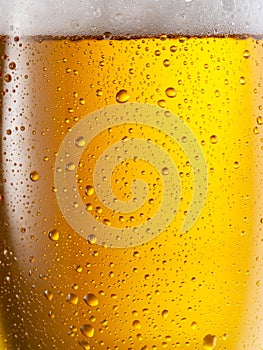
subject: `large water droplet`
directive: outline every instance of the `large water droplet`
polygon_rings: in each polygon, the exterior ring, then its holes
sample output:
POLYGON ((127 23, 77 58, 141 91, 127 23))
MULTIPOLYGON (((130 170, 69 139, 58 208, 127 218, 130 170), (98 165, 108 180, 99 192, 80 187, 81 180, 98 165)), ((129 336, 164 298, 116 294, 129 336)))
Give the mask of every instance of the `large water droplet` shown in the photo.
POLYGON ((127 90, 123 89, 119 91, 118 92, 116 95, 116 101, 120 103, 124 103, 128 101, 130 97, 130 96, 127 90))
POLYGON ((85 336, 89 337, 93 337, 94 333, 94 327, 91 325, 89 324, 85 324, 81 326, 80 329, 81 333, 85 336))
POLYGON ((77 305, 78 301, 78 297, 77 295, 73 293, 69 293, 66 298, 66 301, 71 304, 73 305, 77 305))
POLYGON ((88 305, 92 307, 93 306, 97 306, 99 302, 98 303, 98 298, 96 297, 97 296, 91 293, 90 293, 88 294, 85 296, 84 295, 84 300, 86 303, 88 305))

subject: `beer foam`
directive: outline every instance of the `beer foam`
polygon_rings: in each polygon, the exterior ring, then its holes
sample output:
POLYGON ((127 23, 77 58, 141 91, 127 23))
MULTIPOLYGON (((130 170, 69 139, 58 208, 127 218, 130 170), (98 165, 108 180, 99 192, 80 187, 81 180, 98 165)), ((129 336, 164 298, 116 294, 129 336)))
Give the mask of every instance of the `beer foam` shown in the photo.
POLYGON ((110 32, 113 36, 123 36, 169 34, 200 35, 235 34, 263 34, 263 5, 262 0, 12 0, 6 1, 0 0, 0 33, 6 35, 89 35, 93 36, 102 35, 106 32, 110 32))

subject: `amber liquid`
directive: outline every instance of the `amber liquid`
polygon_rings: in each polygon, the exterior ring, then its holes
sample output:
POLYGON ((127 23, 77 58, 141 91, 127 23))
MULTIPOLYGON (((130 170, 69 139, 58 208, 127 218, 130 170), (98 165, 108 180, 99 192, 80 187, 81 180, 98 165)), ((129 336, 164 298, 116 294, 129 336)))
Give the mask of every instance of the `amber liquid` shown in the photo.
MULTIPOLYGON (((263 61, 263 40, 250 37, 162 37, 158 38, 116 39, 102 40, 87 38, 4 38, 1 43, 2 61, 2 184, 1 283, 0 292, 2 349, 130 349, 213 349, 222 350, 259 349, 263 348, 262 293, 262 187, 263 61), (133 184, 135 179, 141 179, 147 188, 144 204, 131 211, 114 210, 97 194, 94 174, 97 161, 107 155, 107 149, 118 143, 115 154, 119 152, 119 146, 132 139, 157 145, 177 166, 180 189, 174 214, 152 239, 130 247, 112 247, 98 243, 95 232, 78 233, 59 204, 54 179, 60 154, 60 145, 81 120, 90 120, 90 134, 97 122, 92 113, 108 106, 117 105, 127 108, 132 102, 171 112, 171 129, 175 121, 187 129, 195 139, 205 160, 203 189, 207 188, 204 203, 196 206, 197 214, 192 226, 183 233, 182 226, 189 212, 196 184, 196 174, 184 148, 184 139, 177 141, 160 126, 132 121, 117 122, 112 114, 113 125, 97 133, 86 143, 85 129, 78 139, 84 150, 77 165, 65 162, 68 171, 75 171, 78 195, 85 205, 85 214, 95 219, 99 227, 129 229, 140 235, 140 225, 150 222, 162 205, 165 188, 163 179, 170 170, 164 161, 163 174, 138 151, 139 156, 122 153, 109 181, 114 196, 123 204, 133 200, 133 184)), ((101 183, 108 183, 109 179, 102 171, 101 183)), ((72 202, 72 217, 78 203, 72 202)))

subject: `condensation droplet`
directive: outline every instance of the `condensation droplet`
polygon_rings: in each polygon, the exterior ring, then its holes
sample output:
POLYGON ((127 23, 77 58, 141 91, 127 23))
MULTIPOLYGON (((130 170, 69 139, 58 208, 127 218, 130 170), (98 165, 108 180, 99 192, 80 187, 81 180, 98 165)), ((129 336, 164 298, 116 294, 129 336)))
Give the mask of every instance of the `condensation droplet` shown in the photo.
POLYGON ((166 107, 166 101, 164 100, 159 100, 158 103, 159 107, 164 108, 166 107))
POLYGON ((75 145, 80 148, 84 147, 86 143, 84 138, 85 137, 82 136, 78 137, 75 141, 75 145))
POLYGON ((85 324, 81 326, 80 329, 81 332, 84 336, 92 338, 90 337, 93 337, 94 333, 94 327, 92 325, 88 324, 85 324))
POLYGON ((35 182, 39 180, 39 175, 37 171, 33 171, 30 173, 30 177, 31 181, 35 182))
POLYGON ((9 64, 9 68, 12 70, 14 70, 16 67, 16 63, 14 62, 10 62, 9 64))
POLYGON ((171 87, 167 88, 165 92, 167 96, 167 97, 172 98, 174 98, 176 95, 177 94, 176 89, 172 88, 174 87, 171 87))
POLYGON ((216 340, 217 340, 215 335, 213 335, 209 334, 205 336, 203 340, 203 349, 208 350, 214 350, 216 345, 216 340))
POLYGON ((246 84, 246 80, 245 77, 241 76, 243 77, 240 77, 240 83, 241 85, 245 85, 246 84))
POLYGON ((196 329, 197 325, 197 322, 195 321, 194 320, 191 324, 192 329, 196 329))
POLYGON ((59 231, 57 229, 53 229, 51 230, 50 230, 48 234, 49 238, 53 241, 58 241, 59 239, 59 231))
POLYGON ((96 94, 98 97, 103 96, 103 91, 101 89, 97 89, 96 92, 96 94))
POLYGON ((87 238, 88 242, 91 244, 95 244, 97 240, 97 239, 96 235, 92 234, 90 234, 87 238))
POLYGON ((4 78, 5 81, 9 83, 10 81, 11 83, 12 77, 10 74, 6 74, 4 78))
POLYGON ((73 162, 69 162, 71 163, 66 164, 66 170, 69 171, 74 171, 75 169, 75 164, 73 162))
POLYGON ((79 102, 81 105, 85 105, 86 102, 84 98, 81 98, 80 97, 79 102))
POLYGON ((44 293, 44 295, 48 301, 51 301, 53 298, 53 293, 51 291, 47 290, 45 290, 44 293))
POLYGON ((240 163, 237 161, 235 162, 234 163, 234 168, 237 169, 240 167, 240 163))
POLYGON ((162 169, 162 174, 164 175, 168 175, 169 173, 169 168, 165 167, 163 168, 162 169))
POLYGON ((163 62, 163 64, 165 67, 169 67, 170 65, 170 60, 169 59, 165 59, 163 62))
POLYGON ((99 302, 97 297, 95 297, 97 296, 91 293, 88 294, 83 298, 87 305, 92 306, 90 307, 97 306, 99 302))
POLYGON ((216 135, 212 135, 210 138, 210 142, 213 144, 217 144, 218 143, 218 139, 216 135))
POLYGON ((250 58, 251 54, 250 56, 250 51, 249 50, 245 50, 243 54, 243 57, 247 59, 250 58))
POLYGON ((263 117, 262 116, 258 116, 257 119, 257 123, 258 125, 262 125, 263 123, 263 117))
POLYGON ((71 304, 73 305, 77 305, 78 301, 78 297, 77 295, 73 293, 69 293, 66 298, 66 301, 71 304))
POLYGON ((90 185, 88 185, 87 187, 86 185, 85 193, 86 195, 91 196, 94 194, 94 187, 90 185))
POLYGON ((130 96, 127 90, 123 89, 121 89, 116 95, 116 101, 120 103, 124 103, 128 101, 130 97, 130 96))
POLYGON ((141 329, 141 324, 139 320, 135 320, 132 322, 132 326, 136 329, 141 329))
POLYGON ((168 310, 164 310, 163 309, 162 314, 163 319, 167 319, 168 317, 168 310))

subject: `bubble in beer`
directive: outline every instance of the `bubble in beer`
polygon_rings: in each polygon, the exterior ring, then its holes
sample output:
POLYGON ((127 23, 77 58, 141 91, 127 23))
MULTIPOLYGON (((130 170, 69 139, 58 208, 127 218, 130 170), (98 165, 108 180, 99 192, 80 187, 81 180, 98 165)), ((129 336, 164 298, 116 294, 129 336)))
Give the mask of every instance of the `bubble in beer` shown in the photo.
POLYGON ((44 293, 44 295, 48 301, 51 301, 53 298, 53 293, 51 291, 47 290, 45 290, 44 293))
POLYGON ((39 175, 37 171, 33 171, 30 173, 30 177, 31 181, 35 182, 39 180, 39 175))
POLYGON ((120 103, 124 103, 128 101, 130 97, 130 96, 127 90, 123 89, 121 89, 121 91, 120 89, 116 95, 116 101, 120 103))
POLYGON ((90 307, 97 306, 99 302, 97 297, 95 297, 97 296, 91 293, 88 294, 83 298, 87 305, 92 306, 90 307))
POLYGON ((217 144, 218 143, 218 139, 216 135, 212 135, 211 137, 210 135, 210 142, 213 144, 217 144))
POLYGON ((86 195, 91 196, 94 194, 94 187, 90 185, 88 185, 87 187, 86 185, 85 193, 86 195))
POLYGON ((215 335, 213 335, 209 334, 205 336, 203 340, 203 349, 208 350, 214 350, 216 345, 216 340, 217 340, 215 335))
POLYGON ((172 98, 174 98, 176 95, 176 89, 172 88, 174 87, 170 87, 168 88, 167 88, 165 92, 167 96, 167 97, 172 98))
POLYGON ((66 301, 71 304, 73 305, 77 305, 78 301, 78 297, 77 295, 73 293, 69 293, 66 298, 66 301))
POLYGON ((92 325, 88 324, 85 324, 81 326, 80 329, 81 333, 85 336, 90 338, 93 337, 94 333, 94 327, 92 325))
POLYGON ((51 230, 50 230, 48 234, 49 238, 53 241, 58 241, 59 239, 59 231, 57 229, 53 229, 51 230))

